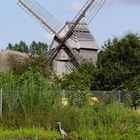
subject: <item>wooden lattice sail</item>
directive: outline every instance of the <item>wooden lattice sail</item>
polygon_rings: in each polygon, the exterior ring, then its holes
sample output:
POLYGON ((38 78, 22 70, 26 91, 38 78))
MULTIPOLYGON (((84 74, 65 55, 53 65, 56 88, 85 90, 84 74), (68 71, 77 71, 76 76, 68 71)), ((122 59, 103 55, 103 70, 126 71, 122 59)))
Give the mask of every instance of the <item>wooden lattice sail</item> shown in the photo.
POLYGON ((97 56, 97 52, 98 48, 95 39, 90 32, 89 28, 88 30, 88 25, 92 20, 101 8, 105 2, 105 0, 87 0, 86 2, 78 13, 72 21, 73 22, 66 22, 66 24, 62 27, 60 23, 46 10, 37 2, 34 0, 18 0, 18 5, 22 7, 23 9, 37 20, 44 29, 51 34, 54 34, 54 38, 51 45, 51 50, 49 54, 49 61, 53 61, 54 67, 55 72, 59 75, 60 75, 71 72, 74 68, 78 68, 83 61, 83 60, 87 60, 93 62, 91 63, 95 64, 97 56))

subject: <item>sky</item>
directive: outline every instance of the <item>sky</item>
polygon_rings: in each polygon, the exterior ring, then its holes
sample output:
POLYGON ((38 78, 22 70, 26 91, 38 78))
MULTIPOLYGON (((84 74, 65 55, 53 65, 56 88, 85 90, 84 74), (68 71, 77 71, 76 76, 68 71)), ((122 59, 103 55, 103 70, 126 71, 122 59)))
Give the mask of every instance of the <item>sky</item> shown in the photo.
MULTIPOLYGON (((125 33, 129 32, 140 33, 140 0, 108 0, 93 20, 89 27, 93 35, 94 35, 99 46, 102 46, 107 39, 112 38, 115 36, 120 37, 124 35, 125 33)), ((44 43, 50 44, 51 40, 51 38, 49 34, 31 17, 20 8, 17 4, 17 0, 2 0, 0 6, 0 50, 6 48, 8 44, 9 43, 13 43, 11 44, 17 43, 22 40, 29 44, 34 40, 37 41, 46 42, 44 43)), ((62 23, 62 26, 67 21, 71 21, 75 16, 82 5, 87 0, 36 0, 55 17, 58 21, 62 23)))

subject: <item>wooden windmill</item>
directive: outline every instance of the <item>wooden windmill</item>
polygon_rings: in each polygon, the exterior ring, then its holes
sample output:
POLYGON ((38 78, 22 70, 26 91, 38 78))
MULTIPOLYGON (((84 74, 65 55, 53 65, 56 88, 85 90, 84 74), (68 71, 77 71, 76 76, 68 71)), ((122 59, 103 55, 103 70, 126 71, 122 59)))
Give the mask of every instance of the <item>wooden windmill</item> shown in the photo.
POLYGON ((94 38, 90 32, 87 25, 89 24, 101 8, 105 2, 105 0, 87 0, 83 7, 81 9, 76 16, 71 22, 66 22, 66 24, 62 27, 60 23, 47 11, 38 3, 34 0, 18 0, 18 5, 20 6, 36 20, 40 23, 45 30, 52 35, 53 33, 54 37, 50 48, 49 58, 53 63, 54 70, 56 74, 60 75, 71 72, 73 69, 78 68, 83 61, 84 60, 88 59, 89 60, 95 64, 97 56, 97 51, 98 49, 97 44, 94 38))

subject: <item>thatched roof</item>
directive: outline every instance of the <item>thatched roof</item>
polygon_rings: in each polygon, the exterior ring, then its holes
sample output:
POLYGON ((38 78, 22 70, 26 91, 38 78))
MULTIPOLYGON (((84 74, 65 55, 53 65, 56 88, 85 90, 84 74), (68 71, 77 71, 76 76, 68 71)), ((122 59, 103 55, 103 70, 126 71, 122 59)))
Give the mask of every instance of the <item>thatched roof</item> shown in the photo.
POLYGON ((14 64, 16 62, 23 62, 27 57, 28 59, 28 54, 19 52, 18 51, 6 50, 1 52, 0 53, 0 72, 6 72, 11 68, 12 64, 14 64))

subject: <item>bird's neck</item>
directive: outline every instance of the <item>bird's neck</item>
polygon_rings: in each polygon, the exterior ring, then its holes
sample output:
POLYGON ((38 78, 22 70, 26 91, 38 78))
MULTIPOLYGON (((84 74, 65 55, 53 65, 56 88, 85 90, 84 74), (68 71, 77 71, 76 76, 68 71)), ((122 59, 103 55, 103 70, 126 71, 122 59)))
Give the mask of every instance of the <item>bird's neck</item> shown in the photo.
POLYGON ((60 123, 59 128, 61 131, 61 125, 60 123))

